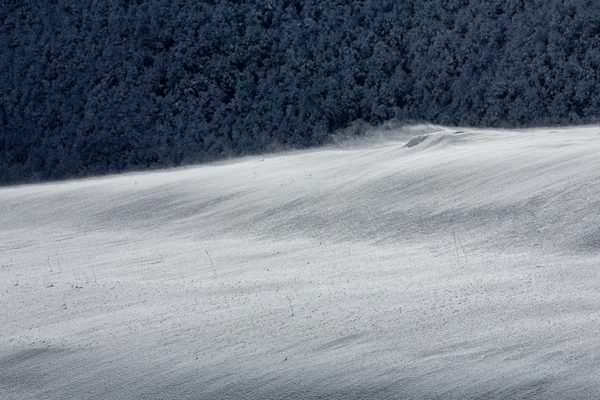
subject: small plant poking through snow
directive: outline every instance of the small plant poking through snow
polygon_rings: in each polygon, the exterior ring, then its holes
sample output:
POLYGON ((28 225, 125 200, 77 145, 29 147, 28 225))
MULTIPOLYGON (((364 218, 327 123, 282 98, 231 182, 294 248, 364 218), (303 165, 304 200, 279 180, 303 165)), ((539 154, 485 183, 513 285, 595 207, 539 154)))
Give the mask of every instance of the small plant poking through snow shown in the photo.
POLYGON ((295 315, 291 299, 289 296, 286 296, 288 300, 289 306, 291 313, 290 317, 293 317, 295 315))
POLYGON ((215 267, 211 257, 208 251, 205 248, 205 251, 208 257, 211 264, 212 270, 213 270, 214 278, 217 278, 217 275, 215 267))

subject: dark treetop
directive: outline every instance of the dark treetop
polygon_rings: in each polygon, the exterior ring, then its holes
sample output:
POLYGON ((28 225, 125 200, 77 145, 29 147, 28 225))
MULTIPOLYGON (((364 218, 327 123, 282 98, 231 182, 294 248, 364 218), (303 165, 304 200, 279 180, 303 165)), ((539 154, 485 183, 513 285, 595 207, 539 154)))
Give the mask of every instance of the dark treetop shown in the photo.
POLYGON ((17 183, 179 165, 284 148, 302 148, 327 143, 331 133, 358 120, 373 125, 388 120, 433 122, 448 125, 500 126, 505 127, 596 122, 600 112, 600 2, 593 0, 373 0, 357 1, 325 0, 297 1, 289 0, 0 0, 0 183, 17 183))

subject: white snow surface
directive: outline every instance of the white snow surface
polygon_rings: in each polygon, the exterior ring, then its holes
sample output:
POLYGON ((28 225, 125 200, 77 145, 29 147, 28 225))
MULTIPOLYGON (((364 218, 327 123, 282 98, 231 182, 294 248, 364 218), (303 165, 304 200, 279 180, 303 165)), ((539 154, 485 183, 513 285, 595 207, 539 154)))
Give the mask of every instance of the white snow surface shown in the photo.
POLYGON ((0 399, 514 399, 600 399, 600 126, 518 131, 454 129, 421 126, 359 144, 249 158, 193 168, 0 189, 0 399))

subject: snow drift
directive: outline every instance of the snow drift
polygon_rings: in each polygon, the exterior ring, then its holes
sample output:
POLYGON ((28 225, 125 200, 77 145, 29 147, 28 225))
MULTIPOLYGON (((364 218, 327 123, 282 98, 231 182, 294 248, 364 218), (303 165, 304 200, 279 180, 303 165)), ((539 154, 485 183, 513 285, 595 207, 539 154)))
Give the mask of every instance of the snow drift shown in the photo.
POLYGON ((57 398, 262 398, 368 398, 591 398, 600 396, 600 238, 600 128, 510 131, 431 129, 416 140, 400 135, 378 145, 282 154, 180 170, 2 189, 0 196, 0 395, 1 399, 57 398))

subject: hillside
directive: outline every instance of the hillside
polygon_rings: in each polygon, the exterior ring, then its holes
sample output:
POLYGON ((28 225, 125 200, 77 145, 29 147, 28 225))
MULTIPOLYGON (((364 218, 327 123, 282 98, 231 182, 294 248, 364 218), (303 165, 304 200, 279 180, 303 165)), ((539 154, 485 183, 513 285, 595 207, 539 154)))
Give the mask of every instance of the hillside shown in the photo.
POLYGON ((5 399, 167 399, 404 399, 587 399, 600 397, 600 313, 600 232, 598 228, 600 185, 600 130, 598 126, 553 130, 502 131, 421 127, 381 135, 380 140, 310 151, 284 153, 186 169, 0 189, 0 398, 5 399))

